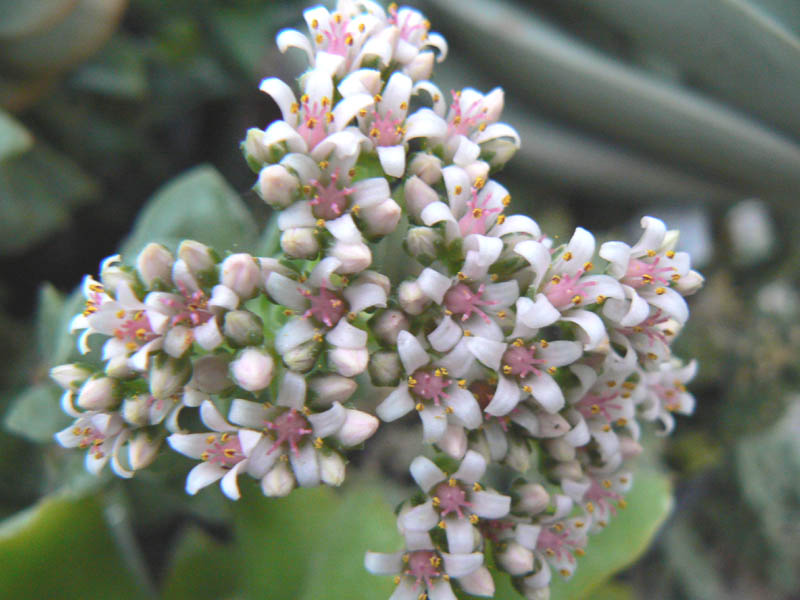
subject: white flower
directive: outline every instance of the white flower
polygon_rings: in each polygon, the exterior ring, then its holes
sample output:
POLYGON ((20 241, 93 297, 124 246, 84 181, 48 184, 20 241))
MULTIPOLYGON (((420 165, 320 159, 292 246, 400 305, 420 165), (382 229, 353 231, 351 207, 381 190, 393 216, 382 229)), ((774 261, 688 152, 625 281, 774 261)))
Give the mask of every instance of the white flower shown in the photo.
POLYGON ((82 413, 73 424, 65 429, 55 434, 56 441, 63 446, 69 448, 76 447, 87 450, 85 465, 87 470, 96 476, 107 462, 112 458, 112 469, 119 475, 123 477, 129 477, 133 474, 129 472, 119 463, 119 454, 129 435, 129 430, 125 428, 123 421, 118 413, 91 412, 82 413))
POLYGON ((598 531, 602 529, 609 523, 612 516, 616 516, 618 507, 623 510, 627 505, 623 497, 632 486, 633 476, 628 472, 619 472, 611 475, 601 475, 587 476, 579 480, 562 480, 563 491, 582 507, 591 523, 590 531, 598 531))
POLYGON ((694 376, 697 370, 697 362, 693 360, 683 366, 677 361, 661 363, 656 371, 645 371, 641 373, 644 396, 639 409, 639 414, 647 421, 660 421, 663 427, 663 434, 670 433, 674 427, 674 420, 673 413, 688 415, 693 413, 695 405, 695 399, 687 390, 685 386, 694 376))

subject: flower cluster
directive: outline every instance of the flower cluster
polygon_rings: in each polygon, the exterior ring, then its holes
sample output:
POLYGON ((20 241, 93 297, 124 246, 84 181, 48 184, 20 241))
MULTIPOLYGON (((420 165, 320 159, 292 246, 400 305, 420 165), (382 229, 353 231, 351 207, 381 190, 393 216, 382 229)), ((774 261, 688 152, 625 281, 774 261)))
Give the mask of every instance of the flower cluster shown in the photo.
POLYGON ((288 494, 295 486, 340 485, 345 477, 345 450, 362 445, 383 423, 409 423, 408 444, 427 443, 434 460, 419 455, 409 467, 420 491, 400 507, 397 524, 407 547, 395 554, 366 553, 368 571, 396 575, 395 599, 453 599, 457 591, 492 597, 495 582, 483 559, 487 549, 526 597, 545 598, 552 571, 569 578, 587 544, 587 536, 611 521, 632 483, 629 460, 640 452, 641 424, 654 421, 662 434, 674 428, 674 414, 691 414, 695 402, 685 387, 697 367, 673 356, 670 346, 689 316, 685 297, 703 285, 687 254, 676 250, 678 236, 656 218, 644 217, 641 237, 633 246, 612 240, 597 247, 593 234, 578 227, 567 243, 559 244, 526 215, 507 214, 511 194, 490 176, 512 156, 521 143, 515 129, 500 121, 504 92, 463 89, 444 94, 429 78, 435 61, 444 59, 448 46, 416 9, 391 7, 386 11, 372 1, 340 0, 334 13, 318 6, 304 12, 309 34, 287 29, 277 36, 280 50, 300 49, 309 59, 297 92, 275 77, 264 80, 260 88, 277 102, 283 119, 248 133, 242 150, 257 175, 256 191, 275 211, 282 252, 273 258, 234 253, 223 260, 202 244, 185 240, 174 255, 158 244, 145 247, 131 268, 112 258, 103 263, 99 280, 85 278, 86 310, 73 321, 83 352, 101 351, 103 368, 62 364, 51 375, 65 389, 63 407, 77 421, 56 437, 62 445, 88 448, 87 467, 96 473, 110 457, 115 472, 127 478, 153 461, 166 438, 170 448, 196 461, 185 486, 190 494, 217 481, 228 498, 239 498, 238 476, 255 477, 268 497, 288 494), (519 472, 511 489, 495 491, 486 486, 496 464, 519 472), (202 426, 188 428, 185 410, 197 410, 202 426))

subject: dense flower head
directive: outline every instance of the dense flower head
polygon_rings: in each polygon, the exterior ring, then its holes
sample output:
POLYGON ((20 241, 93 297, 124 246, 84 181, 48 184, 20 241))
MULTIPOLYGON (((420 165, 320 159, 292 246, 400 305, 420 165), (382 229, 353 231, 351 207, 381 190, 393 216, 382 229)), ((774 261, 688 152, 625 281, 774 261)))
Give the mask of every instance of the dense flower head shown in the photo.
POLYGON ((277 35, 279 50, 301 49, 309 63, 296 88, 271 76, 259 86, 280 107, 281 120, 249 131, 242 150, 258 177, 254 189, 275 212, 273 224, 281 245, 274 256, 258 257, 242 252, 221 256, 200 242, 185 240, 175 251, 150 243, 129 266, 116 256, 103 261, 98 279, 88 275, 83 281, 84 310, 72 320, 80 350, 95 362, 55 366, 50 375, 63 388, 62 407, 76 421, 55 437, 61 445, 86 450, 86 467, 96 474, 108 461, 119 476, 130 477, 150 464, 164 447, 194 460, 185 488, 191 495, 217 482, 227 498, 240 498, 239 477, 257 479, 265 496, 286 496, 296 487, 343 484, 348 454, 367 444, 382 424, 402 430, 407 444, 427 448, 408 465, 419 490, 400 506, 397 521, 406 547, 392 554, 367 552, 364 565, 373 573, 395 575, 397 599, 452 599, 459 592, 492 597, 495 577, 509 574, 522 594, 542 598, 553 572, 568 579, 592 544, 588 536, 611 523, 633 481, 631 460, 638 452, 642 428, 653 422, 658 433, 670 433, 677 415, 691 415, 695 400, 687 388, 698 367, 675 356, 670 347, 689 317, 685 297, 698 290, 703 280, 662 220, 644 216, 641 237, 634 245, 610 240, 597 247, 594 234, 579 226, 564 244, 547 235, 530 216, 510 213, 511 194, 494 176, 521 144, 517 131, 500 120, 505 96, 499 88, 484 93, 469 87, 445 92, 430 80, 434 63, 445 58, 448 45, 417 10, 363 0, 339 0, 334 10, 317 6, 304 12, 307 33, 288 28, 277 35), (495 476, 497 464, 517 472, 513 484, 503 488, 495 476), (484 566, 490 548, 498 570, 484 566), (197 412, 199 419, 180 419, 185 412, 197 412))

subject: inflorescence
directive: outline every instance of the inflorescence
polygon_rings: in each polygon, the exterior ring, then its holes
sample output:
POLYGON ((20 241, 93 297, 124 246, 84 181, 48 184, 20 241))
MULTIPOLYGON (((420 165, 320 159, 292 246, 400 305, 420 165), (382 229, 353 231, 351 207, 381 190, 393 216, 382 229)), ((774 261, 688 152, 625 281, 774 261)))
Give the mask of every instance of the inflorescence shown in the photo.
MULTIPOLYGON (((446 57, 447 45, 417 10, 354 0, 340 0, 335 13, 319 6, 304 12, 308 33, 285 29, 276 40, 282 52, 294 47, 306 53, 310 68, 299 78, 299 96, 279 78, 265 79, 260 86, 279 106, 283 119, 248 133, 242 150, 258 177, 256 192, 277 212, 281 252, 269 258, 234 253, 223 259, 198 241, 184 241, 174 254, 159 244, 149 244, 129 267, 113 256, 102 263, 99 280, 84 279, 85 310, 72 321, 82 352, 101 351, 103 368, 72 364, 55 367, 50 374, 64 389, 62 407, 76 422, 55 437, 64 446, 86 449, 86 467, 97 474, 109 460, 115 474, 130 478, 168 447, 198 462, 185 481, 190 495, 218 481, 226 497, 239 499, 238 477, 257 478, 266 496, 287 496, 296 486, 341 485, 348 450, 364 444, 380 426, 417 413, 423 442, 450 462, 414 458, 409 469, 420 490, 399 508, 398 523, 406 548, 391 554, 368 552, 364 564, 373 573, 394 575, 398 587, 392 599, 455 599, 454 589, 491 598, 495 585, 484 559, 490 547, 496 568, 511 575, 518 590, 529 598, 547 598, 551 570, 570 578, 592 532, 602 529, 625 504, 624 495, 633 483, 627 460, 638 454, 641 423, 655 423, 658 432, 669 433, 676 414, 691 414, 695 401, 685 388, 697 368, 674 357, 669 347, 689 316, 684 298, 703 285, 687 254, 674 250, 679 236, 654 217, 642 218, 643 235, 636 243, 606 242, 597 250, 593 234, 579 227, 566 244, 555 243, 528 215, 506 214, 511 196, 492 176, 521 145, 515 129, 500 121, 504 93, 498 88, 485 95, 471 88, 445 93, 429 80, 434 64, 446 57), (485 472, 501 464, 518 474, 509 490, 485 488, 485 472), (394 274, 372 258, 379 247, 390 256, 408 256, 394 274), (199 420, 180 416, 196 410, 199 420)), ((407 443, 421 442, 412 427, 407 443)))

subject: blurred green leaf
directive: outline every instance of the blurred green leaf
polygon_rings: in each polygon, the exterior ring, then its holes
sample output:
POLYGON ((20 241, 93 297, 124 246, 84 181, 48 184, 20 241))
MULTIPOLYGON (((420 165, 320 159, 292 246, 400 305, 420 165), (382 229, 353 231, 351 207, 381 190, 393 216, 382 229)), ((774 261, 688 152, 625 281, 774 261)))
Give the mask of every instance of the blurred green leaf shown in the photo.
POLYGON ((233 557, 233 549, 228 545, 220 543, 196 527, 192 527, 184 532, 179 538, 162 589, 161 600, 218 600, 231 597, 238 584, 237 570, 238 566, 233 557))
POLYGON ((342 494, 324 487, 296 490, 286 499, 265 499, 256 492, 249 494, 237 504, 236 530, 240 555, 237 559, 243 565, 242 584, 249 598, 296 598, 304 600, 369 600, 388 597, 395 586, 391 578, 371 576, 363 567, 364 554, 367 550, 393 552, 400 548, 401 542, 396 531, 394 514, 377 487, 351 487, 342 494))
POLYGON ((71 84, 85 91, 130 100, 143 100, 148 90, 148 84, 145 60, 146 55, 142 47, 129 37, 121 34, 115 36, 104 49, 74 73, 70 79, 71 84))
POLYGON ((58 496, 46 498, 30 508, 0 523, 0 561, 3 565, 0 575, 0 598, 50 598, 62 600, 123 600, 145 598, 137 583, 122 561, 104 519, 102 506, 98 497, 72 498, 58 496))
POLYGON ((157 191, 141 211, 131 234, 123 246, 123 255, 130 260, 149 242, 159 242, 174 250, 182 239, 194 239, 209 245, 222 254, 225 250, 248 251, 254 247, 258 235, 256 226, 246 207, 238 195, 212 166, 199 166, 181 175, 157 191))
POLYGON ((27 130, 13 118, 4 111, 0 109, 0 162, 29 150, 33 144, 33 138, 27 130))
POLYGON ((5 40, 32 34, 43 29, 54 26, 58 21, 66 18, 69 12, 75 8, 78 0, 30 0, 23 2, 16 0, 0 0, 0 40, 5 40))
POLYGON ((53 442, 53 434, 64 428, 70 423, 71 419, 60 410, 59 403, 60 393, 54 384, 42 383, 30 387, 14 398, 11 405, 4 418, 3 423, 5 429, 10 432, 33 441, 42 443, 53 442))

